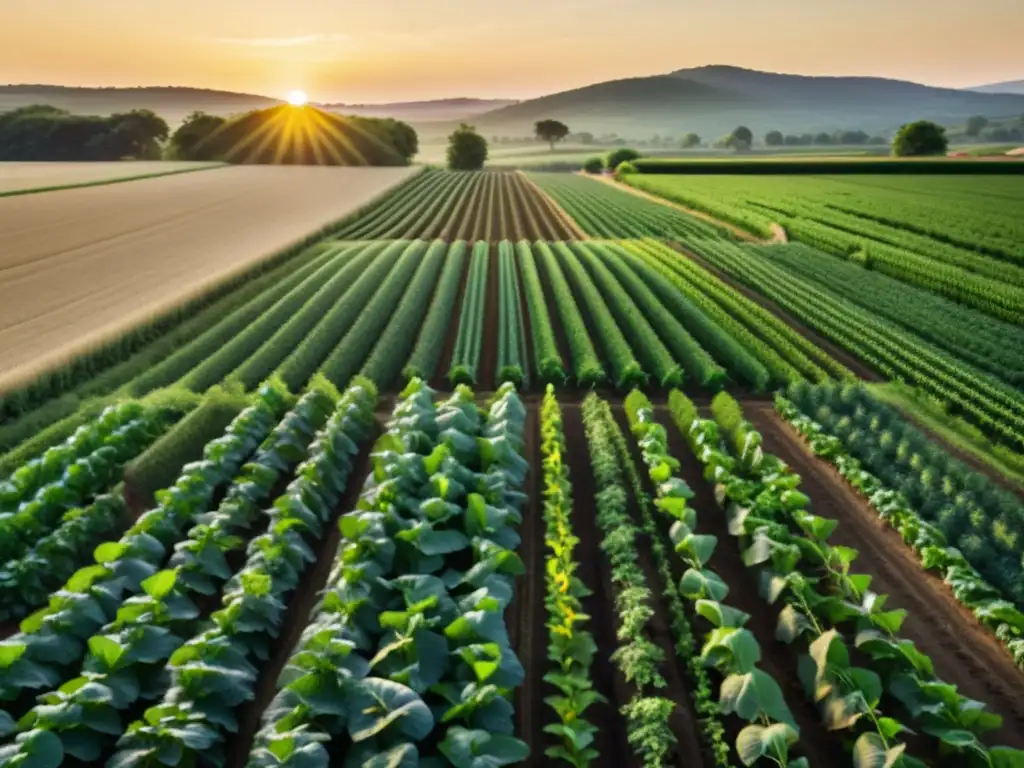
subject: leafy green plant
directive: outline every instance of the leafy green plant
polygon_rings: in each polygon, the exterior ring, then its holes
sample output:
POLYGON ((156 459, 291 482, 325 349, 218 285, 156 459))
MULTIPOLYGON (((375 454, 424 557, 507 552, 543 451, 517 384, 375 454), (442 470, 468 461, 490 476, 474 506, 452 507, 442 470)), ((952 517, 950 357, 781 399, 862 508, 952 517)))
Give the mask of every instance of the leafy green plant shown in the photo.
POLYGON ((485 305, 487 298, 487 286, 489 258, 489 244, 479 240, 473 246, 466 289, 461 310, 455 347, 450 368, 447 375, 452 384, 472 384, 476 382, 484 334, 485 305))

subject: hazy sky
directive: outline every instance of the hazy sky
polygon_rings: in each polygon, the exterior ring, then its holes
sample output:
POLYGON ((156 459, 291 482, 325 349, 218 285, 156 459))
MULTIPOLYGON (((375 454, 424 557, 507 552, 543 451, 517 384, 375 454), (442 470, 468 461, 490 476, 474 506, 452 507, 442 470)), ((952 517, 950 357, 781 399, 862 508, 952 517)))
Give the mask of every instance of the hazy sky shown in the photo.
POLYGON ((290 89, 305 89, 314 100, 381 101, 466 95, 523 98, 610 79, 716 63, 807 74, 858 74, 887 76, 947 86, 963 86, 1024 77, 1024 0, 805 0, 287 0, 0 0, 0 82, 82 85, 181 85, 249 91, 279 97, 290 89))

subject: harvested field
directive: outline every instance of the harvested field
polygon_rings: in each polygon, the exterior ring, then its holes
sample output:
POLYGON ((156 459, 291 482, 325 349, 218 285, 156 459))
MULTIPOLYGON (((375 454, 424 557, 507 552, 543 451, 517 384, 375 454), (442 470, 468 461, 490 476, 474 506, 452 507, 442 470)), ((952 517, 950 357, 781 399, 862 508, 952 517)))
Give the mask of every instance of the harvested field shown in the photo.
POLYGON ((236 167, 205 173, 185 174, 121 184, 0 199, 0 228, 6 235, 0 263, 0 379, 11 382, 148 318, 351 212, 415 172, 412 168, 236 167))
POLYGON ((197 162, 136 161, 132 162, 8 162, 0 164, 0 195, 67 187, 109 183, 119 181, 219 167, 219 163, 197 162))
POLYGON ((341 236, 351 239, 438 238, 449 240, 463 239, 470 242, 530 239, 574 240, 586 237, 565 213, 527 178, 517 172, 459 172, 435 171, 426 173, 341 232, 341 236))

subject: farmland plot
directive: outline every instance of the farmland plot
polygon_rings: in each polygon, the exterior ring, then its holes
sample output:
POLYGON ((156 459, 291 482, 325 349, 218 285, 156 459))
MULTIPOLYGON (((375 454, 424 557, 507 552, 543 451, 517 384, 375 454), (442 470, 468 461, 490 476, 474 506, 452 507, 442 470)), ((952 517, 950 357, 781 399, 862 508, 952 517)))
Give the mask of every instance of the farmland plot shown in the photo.
POLYGON ((5 233, 0 265, 0 376, 4 381, 21 380, 82 348, 95 344, 192 297, 210 285, 341 218, 414 172, 410 169, 235 167, 103 186, 0 198, 0 230, 5 233))
POLYGON ((104 183, 215 168, 220 164, 195 162, 135 161, 130 162, 5 162, 0 167, 0 195, 19 192, 104 183))

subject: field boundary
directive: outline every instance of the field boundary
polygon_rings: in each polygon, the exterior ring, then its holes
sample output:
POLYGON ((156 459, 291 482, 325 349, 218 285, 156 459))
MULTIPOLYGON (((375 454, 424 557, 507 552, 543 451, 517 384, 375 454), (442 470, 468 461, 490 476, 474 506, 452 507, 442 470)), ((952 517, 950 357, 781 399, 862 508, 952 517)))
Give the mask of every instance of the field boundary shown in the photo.
POLYGON ((118 177, 65 184, 61 184, 4 191, 0 191, 0 198, 19 196, 39 193, 61 191, 100 186, 105 186, 118 183, 136 181, 196 172, 215 170, 231 166, 227 163, 215 163, 205 166, 200 166, 174 170, 160 171, 123 177, 118 177))
POLYGON ((536 184, 523 170, 518 169, 513 172, 521 177, 529 188, 548 206, 551 211, 574 235, 575 239, 583 241, 591 239, 582 229, 576 221, 551 197, 536 184))

